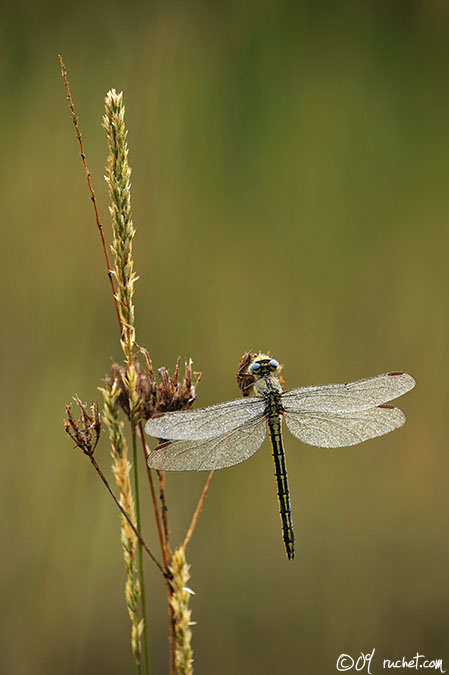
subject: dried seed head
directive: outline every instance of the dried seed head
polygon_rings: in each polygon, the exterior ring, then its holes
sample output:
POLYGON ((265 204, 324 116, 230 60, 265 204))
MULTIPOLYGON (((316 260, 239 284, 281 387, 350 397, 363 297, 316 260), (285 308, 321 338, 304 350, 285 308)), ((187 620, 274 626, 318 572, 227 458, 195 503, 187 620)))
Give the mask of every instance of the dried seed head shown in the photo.
MULTIPOLYGON (((152 371, 147 374, 142 372, 137 357, 133 357, 133 365, 135 385, 135 390, 140 402, 140 417, 147 419, 152 415, 157 406, 157 385, 152 371)), ((106 378, 105 382, 108 389, 111 389, 115 382, 120 391, 118 400, 120 406, 123 410, 128 418, 130 417, 129 386, 128 386, 127 369, 117 363, 113 363, 111 370, 111 376, 106 378)))
POLYGON ((88 456, 92 456, 98 443, 101 431, 101 422, 98 405, 95 401, 91 406, 89 414, 86 404, 81 401, 76 394, 74 399, 80 409, 81 414, 79 418, 75 419, 72 412, 72 404, 66 405, 67 418, 64 422, 66 432, 80 449, 88 456))
POLYGON ((178 357, 174 374, 170 377, 169 371, 164 367, 158 369, 158 371, 161 382, 158 388, 158 408, 157 412, 163 412, 183 410, 191 407, 196 398, 196 387, 202 374, 193 372, 192 367, 192 359, 185 363, 185 371, 183 380, 179 381, 179 371, 180 357, 178 357), (194 383, 193 379, 194 375, 196 379, 194 383))
MULTIPOLYGON (((137 357, 133 357, 133 364, 135 392, 139 401, 138 412, 138 420, 134 419, 135 424, 141 419, 146 420, 159 413, 190 408, 196 398, 196 386, 200 378, 200 373, 193 372, 191 359, 185 363, 185 372, 183 380, 179 380, 179 370, 180 358, 178 358, 174 373, 171 377, 167 368, 163 367, 159 369, 160 385, 156 383, 151 359, 146 351, 140 348, 144 355, 147 372, 143 372, 137 357)), ((105 379, 107 389, 111 390, 114 385, 120 389, 118 401, 125 414, 130 417, 129 391, 127 369, 115 362, 111 369, 111 376, 105 379)))

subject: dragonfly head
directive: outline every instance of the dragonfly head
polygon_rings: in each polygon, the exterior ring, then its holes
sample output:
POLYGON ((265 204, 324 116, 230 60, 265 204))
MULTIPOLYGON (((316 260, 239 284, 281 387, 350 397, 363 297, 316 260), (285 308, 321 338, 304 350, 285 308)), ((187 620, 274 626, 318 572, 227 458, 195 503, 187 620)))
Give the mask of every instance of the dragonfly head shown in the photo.
POLYGON ((237 378, 238 385, 242 392, 243 396, 252 396, 260 394, 259 388, 256 383, 264 381, 268 378, 274 382, 276 381, 282 386, 283 380, 280 375, 282 367, 277 360, 266 354, 260 353, 253 353, 247 352, 240 360, 237 378))
POLYGON ((268 374, 274 373, 279 374, 281 368, 278 361, 266 355, 260 354, 255 359, 248 368, 248 373, 253 376, 257 377, 261 377, 268 374))

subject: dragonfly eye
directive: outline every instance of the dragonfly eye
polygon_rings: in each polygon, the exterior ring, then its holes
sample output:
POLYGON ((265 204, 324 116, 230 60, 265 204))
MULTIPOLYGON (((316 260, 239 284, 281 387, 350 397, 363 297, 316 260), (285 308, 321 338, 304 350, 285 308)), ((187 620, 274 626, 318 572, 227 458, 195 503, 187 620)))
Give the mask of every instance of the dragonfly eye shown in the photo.
POLYGON ((275 371, 279 367, 279 363, 277 360, 273 359, 271 359, 269 363, 269 366, 271 370, 275 371))
POLYGON ((261 367, 261 364, 257 362, 253 362, 249 367, 248 370, 250 374, 253 374, 259 371, 261 367))

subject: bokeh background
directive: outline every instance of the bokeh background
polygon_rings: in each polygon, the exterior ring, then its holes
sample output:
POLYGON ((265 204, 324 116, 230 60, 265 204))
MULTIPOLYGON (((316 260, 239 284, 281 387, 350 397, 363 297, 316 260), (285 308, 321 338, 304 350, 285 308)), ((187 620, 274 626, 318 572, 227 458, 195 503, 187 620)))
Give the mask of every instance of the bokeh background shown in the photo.
MULTIPOLYGON (((1 514, 2 518, 0 671, 9 675, 135 672, 129 646, 129 623, 123 600, 124 574, 116 509, 85 457, 73 449, 63 430, 64 406, 75 392, 87 401, 100 398, 97 388, 120 353, 116 323, 98 237, 59 72, 57 53, 64 54, 105 230, 109 236, 106 187, 103 180, 106 146, 101 124, 104 94, 111 86, 125 93, 132 170, 135 237, 137 341, 149 348, 155 365, 173 367, 177 356, 191 357, 203 376, 198 391, 199 406, 238 397, 234 374, 243 351, 268 350, 285 365, 286 386, 346 381, 398 368, 414 374, 418 387, 400 402, 409 419, 404 429, 363 445, 335 451, 307 447, 285 434, 297 545, 296 561, 288 563, 282 545, 271 456, 267 443, 250 461, 216 475, 189 552, 192 571, 195 667, 198 674, 333 673, 339 653, 358 654, 376 649, 372 672, 382 672, 382 659, 412 658, 417 652, 449 662, 448 414, 449 10, 445 1, 334 3, 260 1, 219 3, 35 3, 17 0, 4 6, 1 36, 3 289, 1 514)), ((157 572, 147 564, 152 673, 166 673, 168 647, 165 592, 157 572)), ((206 475, 175 474, 167 478, 172 543, 181 542, 206 475)), ((148 491, 142 484, 146 539, 156 542, 148 491)), ((97 449, 99 462, 109 471, 109 449, 105 438, 97 449)))

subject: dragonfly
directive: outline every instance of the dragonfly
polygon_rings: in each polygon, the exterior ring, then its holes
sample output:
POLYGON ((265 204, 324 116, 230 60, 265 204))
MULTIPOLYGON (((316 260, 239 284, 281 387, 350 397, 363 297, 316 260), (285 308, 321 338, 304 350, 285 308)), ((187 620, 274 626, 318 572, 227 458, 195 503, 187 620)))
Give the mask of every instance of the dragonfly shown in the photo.
POLYGON ((281 422, 284 420, 290 432, 301 441, 309 445, 328 448, 350 446, 390 432, 402 426, 407 418, 403 412, 388 402, 406 393, 415 386, 415 380, 405 372, 395 371, 352 382, 302 387, 283 391, 281 382, 279 361, 262 353, 253 356, 250 364, 238 373, 239 378, 248 378, 248 384, 243 387, 244 397, 199 409, 169 412, 147 420, 145 427, 146 433, 160 440, 160 444, 149 454, 147 462, 150 468, 167 471, 210 471, 229 467, 249 459, 262 445, 268 429, 274 463, 283 539, 288 560, 294 560, 294 534, 281 422))

